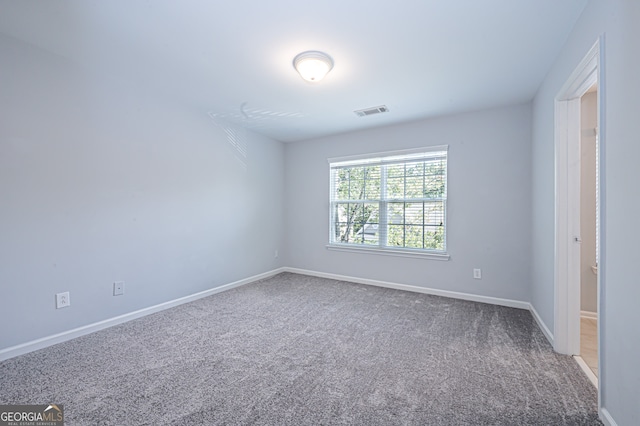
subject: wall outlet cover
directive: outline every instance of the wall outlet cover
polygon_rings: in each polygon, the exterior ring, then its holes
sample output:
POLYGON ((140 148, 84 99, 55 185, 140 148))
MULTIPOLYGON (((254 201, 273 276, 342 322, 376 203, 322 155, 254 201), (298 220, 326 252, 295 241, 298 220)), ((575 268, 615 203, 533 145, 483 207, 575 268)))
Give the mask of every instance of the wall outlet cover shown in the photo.
POLYGON ((64 293, 60 293, 56 294, 56 309, 59 309, 70 306, 70 296, 69 292, 62 292, 64 293))
POLYGON ((114 282, 113 287, 113 294, 114 296, 123 295, 124 293, 124 284, 126 284, 122 281, 118 282, 114 282))

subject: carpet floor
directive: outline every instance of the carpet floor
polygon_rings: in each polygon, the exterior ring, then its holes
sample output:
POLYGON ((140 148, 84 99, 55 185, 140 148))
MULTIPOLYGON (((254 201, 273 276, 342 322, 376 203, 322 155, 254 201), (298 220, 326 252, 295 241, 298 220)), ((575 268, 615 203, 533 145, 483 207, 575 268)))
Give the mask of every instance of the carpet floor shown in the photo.
POLYGON ((598 425, 596 390, 571 357, 555 354, 528 311, 300 275, 286 273, 224 292, 12 359, 0 363, 0 404, 63 404, 67 425, 528 425, 598 425))

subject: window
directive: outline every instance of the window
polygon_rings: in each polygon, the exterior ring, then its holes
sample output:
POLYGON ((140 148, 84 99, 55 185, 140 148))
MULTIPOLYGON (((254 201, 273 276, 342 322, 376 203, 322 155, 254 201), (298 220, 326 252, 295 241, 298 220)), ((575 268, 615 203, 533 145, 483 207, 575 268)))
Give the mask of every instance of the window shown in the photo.
POLYGON ((447 146, 415 150, 330 160, 330 248, 376 249, 385 251, 444 254, 446 250, 447 150, 447 146))

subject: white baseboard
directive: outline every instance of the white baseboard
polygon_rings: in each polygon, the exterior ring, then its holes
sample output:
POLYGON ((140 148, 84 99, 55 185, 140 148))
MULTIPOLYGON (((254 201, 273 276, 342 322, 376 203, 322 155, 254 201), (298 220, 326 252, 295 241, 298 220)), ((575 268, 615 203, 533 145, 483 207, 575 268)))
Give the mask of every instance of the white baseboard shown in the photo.
POLYGON ((601 408, 600 413, 600 418, 605 425, 608 426, 617 426, 617 424, 614 420, 611 415, 606 408, 601 408))
POLYGON ((598 388, 598 379, 595 375, 591 369, 586 363, 582 357, 577 355, 574 355, 573 357, 581 368, 585 374, 595 387, 598 388))
POLYGON ((293 273, 337 280, 377 286, 382 287, 414 292, 439 296, 478 302, 517 308, 529 310, 531 305, 527 302, 472 294, 417 286, 362 278, 308 270, 295 268, 285 267, 285 271, 293 273))
POLYGON ((215 294, 257 281, 263 279, 271 277, 285 271, 285 267, 273 270, 217 287, 156 305, 125 314, 56 334, 0 350, 0 361, 8 359, 88 334, 157 312, 215 294))
POLYGON ((554 338, 553 334, 546 325, 534 307, 530 303, 529 308, 529 309, 537 323, 539 327, 551 345, 553 348, 554 346, 554 338))
POLYGON ((581 318, 596 319, 596 320, 598 319, 598 315, 597 312, 585 311, 581 310, 580 313, 581 318))

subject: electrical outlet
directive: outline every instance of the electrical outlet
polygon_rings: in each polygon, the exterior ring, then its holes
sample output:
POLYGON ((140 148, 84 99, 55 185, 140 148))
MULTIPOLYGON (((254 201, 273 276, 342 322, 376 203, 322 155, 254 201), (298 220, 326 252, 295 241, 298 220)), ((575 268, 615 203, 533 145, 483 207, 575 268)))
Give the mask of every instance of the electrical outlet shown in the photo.
POLYGON ((477 268, 475 269, 473 269, 473 278, 476 279, 482 279, 482 276, 481 269, 477 268))
POLYGON ((56 309, 58 309, 70 306, 70 296, 69 292, 62 292, 64 293, 60 293, 56 294, 56 309))
POLYGON ((122 281, 118 282, 114 282, 113 287, 113 294, 114 296, 123 295, 124 293, 124 284, 126 284, 122 281))

